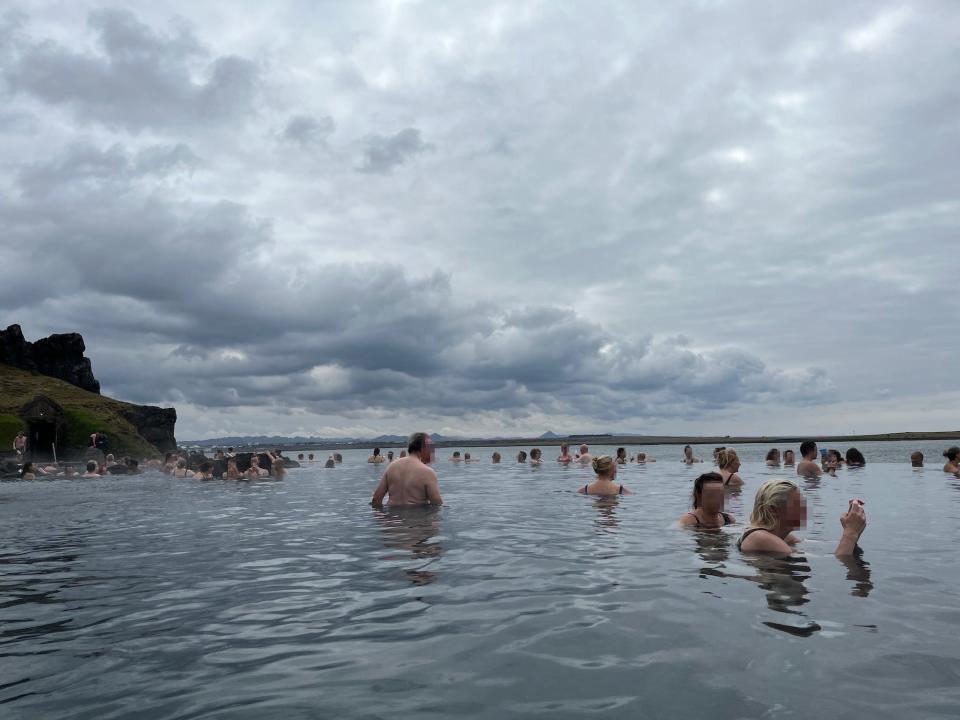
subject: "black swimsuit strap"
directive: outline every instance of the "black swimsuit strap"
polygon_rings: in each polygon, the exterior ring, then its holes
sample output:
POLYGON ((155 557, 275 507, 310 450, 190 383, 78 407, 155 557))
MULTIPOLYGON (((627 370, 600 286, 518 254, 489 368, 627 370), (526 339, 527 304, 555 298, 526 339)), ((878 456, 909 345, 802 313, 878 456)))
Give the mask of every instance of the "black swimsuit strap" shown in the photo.
POLYGON ((617 493, 622 495, 624 492, 624 486, 621 484, 619 487, 619 493, 617 493))

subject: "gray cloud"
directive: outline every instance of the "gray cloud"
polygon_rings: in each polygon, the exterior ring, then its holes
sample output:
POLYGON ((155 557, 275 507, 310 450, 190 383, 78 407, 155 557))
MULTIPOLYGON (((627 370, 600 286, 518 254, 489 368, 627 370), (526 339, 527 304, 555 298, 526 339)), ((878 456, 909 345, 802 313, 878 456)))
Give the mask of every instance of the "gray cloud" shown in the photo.
POLYGON ((233 56, 217 57, 207 63, 197 78, 191 68, 210 54, 184 25, 175 25, 170 33, 161 34, 141 22, 128 10, 112 9, 91 12, 87 23, 97 38, 98 54, 76 51, 50 40, 33 43, 16 43, 13 61, 8 62, 3 75, 12 89, 51 103, 67 105, 75 110, 79 118, 137 131, 147 128, 187 126, 202 122, 237 123, 250 113, 259 78, 258 68, 249 60, 233 56))
POLYGON ((235 432, 406 431, 411 423, 487 433, 557 429, 735 432, 849 431, 853 408, 868 407, 879 431, 924 426, 929 395, 953 386, 953 360, 960 347, 948 324, 960 311, 952 264, 960 206, 956 198, 959 94, 953 53, 957 10, 935 1, 903 11, 891 3, 817 3, 789 8, 707 3, 683 10, 618 2, 589 13, 548 4, 398 8, 387 21, 375 5, 356 3, 305 16, 292 5, 260 24, 184 3, 173 6, 186 19, 163 25, 85 0, 76 11, 89 16, 88 32, 76 31, 53 4, 0 23, 1 133, 0 265, 30 269, 0 283, 0 311, 31 334, 81 330, 105 390, 136 401, 177 403, 184 437, 235 432), (398 171, 432 149, 418 173, 398 171))
POLYGON ((391 136, 385 136, 377 134, 372 135, 365 139, 364 157, 362 163, 358 168, 361 172, 375 174, 387 174, 417 155, 429 150, 432 146, 422 141, 420 129, 410 127, 402 130, 391 136))
POLYGON ((333 118, 326 116, 319 118, 308 115, 296 115, 290 117, 281 134, 282 139, 302 146, 321 145, 326 144, 328 138, 334 131, 336 127, 333 118))

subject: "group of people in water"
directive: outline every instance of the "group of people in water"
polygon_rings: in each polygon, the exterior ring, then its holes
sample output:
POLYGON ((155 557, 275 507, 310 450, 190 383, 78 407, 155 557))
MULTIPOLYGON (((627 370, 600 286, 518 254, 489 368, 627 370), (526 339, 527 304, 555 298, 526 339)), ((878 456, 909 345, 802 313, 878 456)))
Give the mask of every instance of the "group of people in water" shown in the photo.
MULTIPOLYGON (((737 543, 738 549, 748 553, 790 554, 800 540, 793 532, 806 523, 806 504, 798 483, 788 479, 771 479, 758 487, 749 521, 737 543)), ((416 432, 410 439, 407 455, 389 464, 374 492, 371 504, 379 508, 387 497, 392 506, 443 505, 437 474, 430 466, 434 458, 434 448, 430 435, 416 432)), ((677 520, 680 526, 700 530, 714 530, 736 523, 736 518, 724 510, 727 491, 745 484, 739 474, 740 460, 735 448, 719 447, 713 452, 717 470, 701 474, 693 481, 692 508, 677 520)), ((801 461, 796 462, 793 451, 773 449, 766 456, 767 467, 795 467, 797 476, 812 479, 835 473, 839 467, 863 467, 866 463, 863 453, 852 447, 843 456, 837 449, 820 452, 815 441, 807 440, 800 444, 801 461)), ((567 445, 562 445, 557 461, 563 464, 591 465, 595 477, 576 491, 583 495, 609 497, 632 494, 625 485, 617 481, 618 467, 632 461, 624 448, 618 448, 616 456, 592 456, 585 443, 573 457, 567 445)), ((848 557, 857 552, 859 540, 867 525, 865 504, 861 498, 852 498, 840 517, 841 533, 834 552, 837 557, 848 557)), ((947 461, 942 470, 960 477, 960 447, 952 447, 943 453, 947 461)), ((541 464, 541 451, 535 447, 528 457, 524 450, 518 454, 517 463, 541 464)), ((681 462, 690 465, 702 462, 687 444, 681 462)), ((455 463, 470 461, 469 453, 455 451, 449 460, 455 463)), ((923 454, 916 450, 911 455, 911 466, 923 467, 923 454)), ((493 463, 500 463, 500 452, 494 452, 493 463)))

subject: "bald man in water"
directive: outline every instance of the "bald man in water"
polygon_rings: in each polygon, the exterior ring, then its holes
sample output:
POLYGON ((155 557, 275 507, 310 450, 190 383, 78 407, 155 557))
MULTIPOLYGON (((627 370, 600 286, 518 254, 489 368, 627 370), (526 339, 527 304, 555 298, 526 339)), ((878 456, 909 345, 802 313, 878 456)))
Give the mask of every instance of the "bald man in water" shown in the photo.
POLYGON ((581 444, 577 459, 578 463, 581 465, 587 465, 593 462, 593 456, 590 454, 588 444, 581 444))
POLYGON ((443 501, 439 489, 437 474, 428 466, 432 459, 433 445, 431 438, 425 433, 415 433, 411 436, 408 446, 408 456, 396 460, 388 466, 373 496, 371 503, 374 507, 382 506, 385 495, 389 497, 390 506, 409 506, 442 505, 443 501))

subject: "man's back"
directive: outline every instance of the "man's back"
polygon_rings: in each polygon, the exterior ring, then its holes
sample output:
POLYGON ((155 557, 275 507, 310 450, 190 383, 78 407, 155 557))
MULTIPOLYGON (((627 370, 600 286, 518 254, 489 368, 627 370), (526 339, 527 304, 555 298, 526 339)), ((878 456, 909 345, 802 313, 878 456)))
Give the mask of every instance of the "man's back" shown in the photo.
POLYGON ((440 495, 436 473, 417 458, 408 456, 404 458, 399 458, 389 465, 373 497, 373 504, 378 505, 382 503, 384 496, 389 496, 390 505, 442 505, 442 499, 440 495))
POLYGON ((822 475, 822 471, 819 465, 814 460, 810 459, 804 458, 797 465, 796 471, 798 476, 813 477, 818 477, 822 475))

